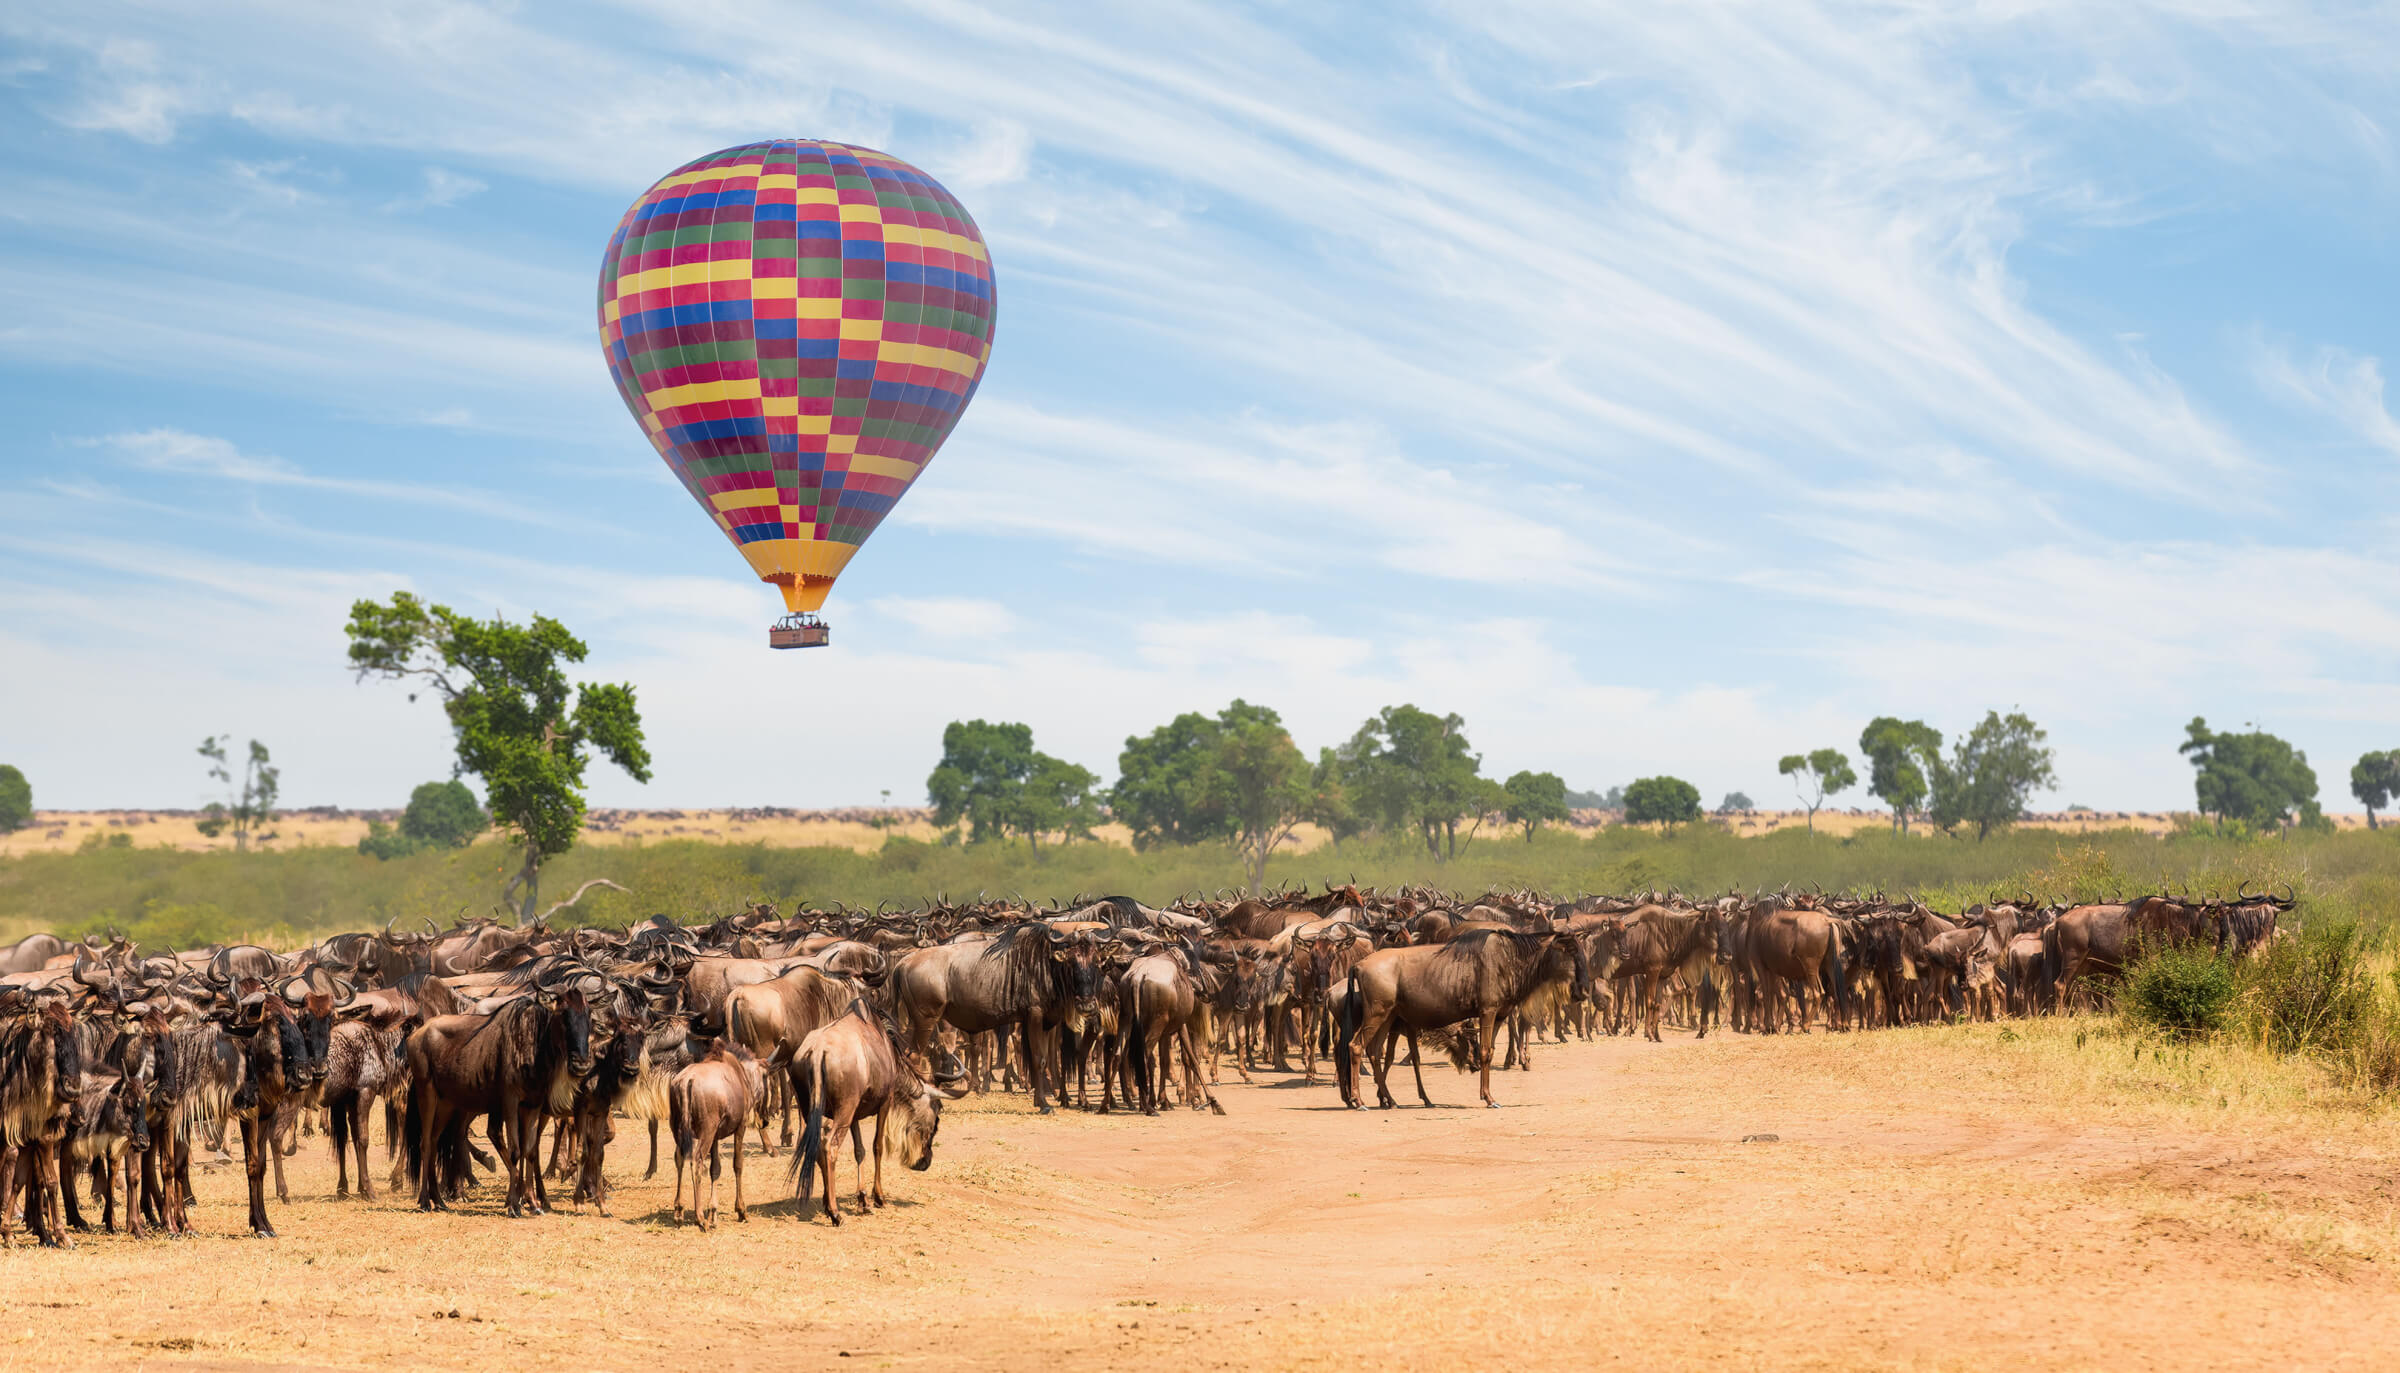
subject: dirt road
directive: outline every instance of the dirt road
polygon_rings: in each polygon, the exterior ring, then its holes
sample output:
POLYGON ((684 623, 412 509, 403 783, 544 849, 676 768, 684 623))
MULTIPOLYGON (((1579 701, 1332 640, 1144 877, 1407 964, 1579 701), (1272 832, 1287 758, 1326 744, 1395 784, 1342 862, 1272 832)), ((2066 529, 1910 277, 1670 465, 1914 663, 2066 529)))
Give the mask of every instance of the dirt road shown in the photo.
POLYGON ((2013 1085, 2013 1033, 1923 1031, 1867 1036, 1570 1044, 1500 1083, 1505 1110, 1471 1109, 1473 1083, 1443 1068, 1428 1081, 1447 1109, 1356 1113, 1280 1077, 1219 1088, 1229 1116, 1034 1118, 1016 1100, 971 1100, 949 1114, 933 1172, 897 1175, 894 1206, 831 1231, 820 1216, 797 1221, 781 1159, 749 1158, 752 1219, 707 1237, 664 1223, 670 1180, 639 1185, 640 1127, 620 1121, 618 1215, 504 1221, 481 1195, 465 1214, 423 1217, 389 1203, 332 1202, 322 1140, 308 1140, 275 1244, 228 1237, 241 1218, 235 1169, 202 1180, 201 1236, 175 1244, 95 1237, 74 1252, 0 1255, 0 1370, 147 1360, 150 1365, 696 1366, 716 1363, 934 1367, 1569 1366, 1881 1369, 2388 1367, 2400 1341, 2399 1135, 2388 1119, 2262 1123, 2228 1102, 2221 1126, 2013 1085))

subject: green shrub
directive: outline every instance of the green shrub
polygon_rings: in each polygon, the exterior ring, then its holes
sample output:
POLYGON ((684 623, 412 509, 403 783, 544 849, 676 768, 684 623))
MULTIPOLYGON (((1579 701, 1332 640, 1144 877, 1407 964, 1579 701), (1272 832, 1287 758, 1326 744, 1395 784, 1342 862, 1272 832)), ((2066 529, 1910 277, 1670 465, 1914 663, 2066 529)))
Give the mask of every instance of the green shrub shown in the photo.
POLYGON ((2125 977, 2119 1004, 2134 1021, 2181 1036, 2212 1034, 2223 1027, 2239 989, 2232 966, 2206 945, 2188 944, 2157 949, 2133 964, 2125 977))
POLYGON ((2379 1009, 2374 981, 2366 962, 2368 947, 2357 924, 2326 922, 2303 929, 2292 937, 2274 940, 2244 966, 2242 995, 2244 1016, 2252 1033, 2263 1046, 2280 1053, 2322 1052, 2343 1058, 2355 1049, 2362 1035, 2372 1028, 2379 1009))
POLYGON ((395 829, 383 821, 370 821, 368 836, 362 837, 357 846, 357 852, 386 861, 407 857, 435 846, 430 842, 395 829))

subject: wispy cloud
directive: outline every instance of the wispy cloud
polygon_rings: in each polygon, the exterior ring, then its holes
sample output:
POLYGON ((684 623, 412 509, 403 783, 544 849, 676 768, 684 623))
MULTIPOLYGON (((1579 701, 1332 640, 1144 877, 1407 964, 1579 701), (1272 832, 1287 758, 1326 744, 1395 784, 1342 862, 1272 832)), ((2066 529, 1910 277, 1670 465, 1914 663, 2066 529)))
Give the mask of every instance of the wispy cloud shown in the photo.
POLYGON ((509 522, 532 525, 588 527, 589 521, 570 521, 525 501, 486 491, 313 474, 281 458, 244 453, 228 440, 162 428, 83 439, 81 444, 114 452, 133 468, 149 472, 204 477, 243 485, 288 488, 440 508, 509 522))
POLYGON ((423 189, 414 194, 397 198, 386 203, 385 210, 402 211, 452 206, 488 188, 488 182, 438 166, 430 166, 423 169, 423 189))
POLYGON ((2297 356, 2290 344, 2255 330, 2248 336, 2252 374, 2262 388, 2282 402, 2322 412, 2358 441, 2400 458, 2400 424, 2387 407, 2385 382, 2379 357, 2359 355, 2332 345, 2321 346, 2305 358, 2297 356))

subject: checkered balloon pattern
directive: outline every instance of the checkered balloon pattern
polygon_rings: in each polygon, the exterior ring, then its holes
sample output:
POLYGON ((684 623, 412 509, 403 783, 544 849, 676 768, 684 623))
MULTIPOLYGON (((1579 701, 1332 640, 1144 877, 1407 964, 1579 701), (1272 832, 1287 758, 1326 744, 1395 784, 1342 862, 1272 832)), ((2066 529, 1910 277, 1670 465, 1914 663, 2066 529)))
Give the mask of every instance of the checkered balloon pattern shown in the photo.
POLYGON ((828 141, 776 140, 726 149, 686 164, 653 185, 626 211, 609 244, 598 281, 599 324, 610 372, 629 409, 668 465, 763 580, 779 584, 792 611, 816 610, 842 569, 939 449, 971 399, 988 363, 995 316, 994 286, 986 246, 965 208, 927 174, 886 154, 828 141))

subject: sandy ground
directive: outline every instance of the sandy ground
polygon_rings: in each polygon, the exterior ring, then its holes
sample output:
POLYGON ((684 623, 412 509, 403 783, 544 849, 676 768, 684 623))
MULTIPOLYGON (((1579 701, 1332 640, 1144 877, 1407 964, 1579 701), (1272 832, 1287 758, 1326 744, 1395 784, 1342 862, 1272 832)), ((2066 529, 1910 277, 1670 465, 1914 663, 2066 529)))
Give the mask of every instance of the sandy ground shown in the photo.
POLYGON ((1569 1044, 1498 1085, 1505 1110, 1468 1109, 1473 1085, 1444 1067, 1428 1081, 1442 1109, 1355 1113, 1281 1075, 1219 1088, 1229 1116, 1031 1116, 1018 1098, 973 1098, 950 1111, 932 1173, 886 1173, 893 1205, 834 1230, 790 1201, 781 1159, 750 1158, 751 1218, 708 1236, 667 1224, 668 1181, 638 1184, 639 1128, 620 1121, 618 1215, 504 1220, 482 1193, 460 1214, 424 1217, 381 1200, 333 1202, 322 1140, 309 1140, 272 1244, 229 1237, 242 1218, 233 1169, 203 1179, 200 1236, 176 1243, 92 1236, 76 1252, 0 1254, 0 1368, 364 1366, 511 1367, 749 1364, 955 1368, 1616 1366, 1803 1369, 2386 1368, 2400 1341, 2400 1131, 2386 1115, 2247 1115, 2237 1102, 2103 1100, 2045 1087, 2039 1058, 2015 1034, 1986 1030, 1569 1044))
MULTIPOLYGON (((928 842, 940 837, 926 810, 860 807, 828 811, 595 811, 583 842, 599 844, 686 839, 792 847, 835 846, 871 853, 893 835, 928 842)), ((0 837, 0 855, 67 852, 122 834, 132 845, 205 851, 232 849, 230 836, 203 837, 189 812, 122 810, 82 812, 40 811, 26 828, 0 837)), ((369 832, 369 817, 359 812, 298 812, 282 814, 266 831, 265 847, 354 846, 369 832)), ((2170 831, 2183 817, 2169 812, 2092 812, 2036 815, 2027 826, 2073 833, 2132 827, 2159 835, 2170 831)), ((1751 837, 1806 826, 1805 812, 1750 811, 1719 817, 1735 834, 1751 837)), ((1889 828, 1889 814, 1881 811, 1820 811, 1814 820, 1818 831, 1839 835, 1889 828)), ((1323 830, 1302 824, 1285 843, 1290 852, 1309 852, 1329 842, 1323 830)), ((1578 811, 1574 827, 1587 833, 1617 818, 1617 812, 1578 811)), ((1102 842, 1129 845, 1129 831, 1112 823, 1093 831, 1102 842)), ((2328 816, 2342 829, 2366 828, 2364 814, 2333 814, 2328 816)))

